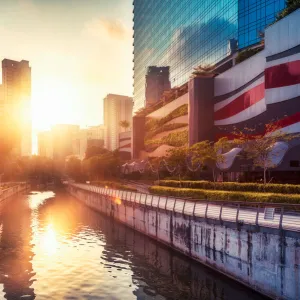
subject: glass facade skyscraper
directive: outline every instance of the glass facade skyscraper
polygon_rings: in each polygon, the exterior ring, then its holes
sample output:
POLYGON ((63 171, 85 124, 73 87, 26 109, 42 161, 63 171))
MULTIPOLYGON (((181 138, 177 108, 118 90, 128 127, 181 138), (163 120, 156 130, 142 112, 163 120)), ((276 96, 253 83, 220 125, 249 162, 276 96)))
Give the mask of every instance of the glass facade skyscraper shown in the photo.
POLYGON ((285 0, 239 0, 238 17, 238 44, 240 49, 247 47, 256 43, 260 41, 260 38, 258 34, 259 31, 263 31, 266 26, 274 22, 277 14, 285 7, 285 0))
POLYGON ((214 64, 227 56, 228 42, 231 38, 240 41, 240 47, 246 47, 258 41, 258 30, 262 29, 265 25, 273 21, 277 12, 284 7, 284 0, 216 0, 134 0, 134 112, 145 106, 145 77, 149 66, 170 67, 170 81, 172 87, 179 86, 187 82, 194 67, 201 65, 214 64))

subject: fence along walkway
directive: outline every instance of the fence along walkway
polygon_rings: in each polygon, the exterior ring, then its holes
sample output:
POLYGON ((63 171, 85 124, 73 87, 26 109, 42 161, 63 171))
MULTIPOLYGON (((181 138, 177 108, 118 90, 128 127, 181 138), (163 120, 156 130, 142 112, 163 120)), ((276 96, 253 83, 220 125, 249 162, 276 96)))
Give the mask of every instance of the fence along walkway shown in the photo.
POLYGON ((300 211, 300 205, 265 203, 232 202, 199 200, 184 199, 172 197, 161 196, 136 192, 118 190, 84 184, 79 184, 71 183, 70 185, 84 190, 121 199, 121 200, 145 205, 188 215, 192 216, 244 224, 256 225, 273 228, 300 232, 300 214, 290 210, 291 208, 300 211))

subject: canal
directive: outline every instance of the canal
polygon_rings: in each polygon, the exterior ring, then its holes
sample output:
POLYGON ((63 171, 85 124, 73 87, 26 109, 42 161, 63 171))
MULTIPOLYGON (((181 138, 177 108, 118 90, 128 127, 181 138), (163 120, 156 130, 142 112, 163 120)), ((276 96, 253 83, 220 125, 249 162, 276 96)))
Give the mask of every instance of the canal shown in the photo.
POLYGON ((156 299, 199 299, 203 300, 214 299, 246 300, 251 299, 265 299, 259 295, 227 278, 216 273, 195 262, 120 224, 113 222, 108 218, 88 208, 70 196, 62 192, 46 191, 42 192, 32 192, 28 195, 16 197, 0 205, 0 299, 7 299, 11 300, 20 299, 93 299, 120 300, 135 299, 141 300, 156 299))

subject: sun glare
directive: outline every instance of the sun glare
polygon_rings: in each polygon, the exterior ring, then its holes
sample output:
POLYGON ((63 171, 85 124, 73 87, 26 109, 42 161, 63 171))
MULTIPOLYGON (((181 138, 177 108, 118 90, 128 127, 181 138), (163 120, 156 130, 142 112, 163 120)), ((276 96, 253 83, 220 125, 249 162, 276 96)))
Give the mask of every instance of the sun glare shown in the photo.
POLYGON ((74 108, 74 104, 78 103, 79 97, 79 89, 75 83, 69 82, 61 82, 53 80, 49 80, 46 82, 40 82, 35 85, 33 89, 33 99, 32 112, 33 126, 35 129, 42 130, 48 129, 55 124, 62 123, 74 123, 74 118, 76 111, 74 108))
POLYGON ((54 229, 52 224, 49 224, 46 229, 41 239, 42 248, 45 253, 49 256, 52 256, 57 253, 58 243, 55 230, 54 229))

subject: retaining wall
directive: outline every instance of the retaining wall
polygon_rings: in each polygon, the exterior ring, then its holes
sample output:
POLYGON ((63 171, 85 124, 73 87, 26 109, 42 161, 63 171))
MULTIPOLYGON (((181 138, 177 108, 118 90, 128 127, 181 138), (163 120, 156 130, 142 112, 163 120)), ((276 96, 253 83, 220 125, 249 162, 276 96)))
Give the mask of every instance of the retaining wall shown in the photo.
POLYGON ((12 186, 12 187, 2 190, 0 190, 0 204, 12 196, 13 196, 19 193, 23 193, 29 189, 29 185, 26 183, 20 183, 18 184, 12 186))
MULTIPOLYGON (((167 200, 163 208, 152 206, 152 200, 145 199, 143 204, 101 194, 98 190, 90 191, 75 185, 68 185, 69 193, 90 207, 132 228, 149 236, 222 273, 234 279, 263 294, 275 299, 300 299, 300 234, 295 232, 238 223, 228 222, 188 215, 172 210, 167 200)), ((182 212, 186 211, 183 206, 182 212)))

